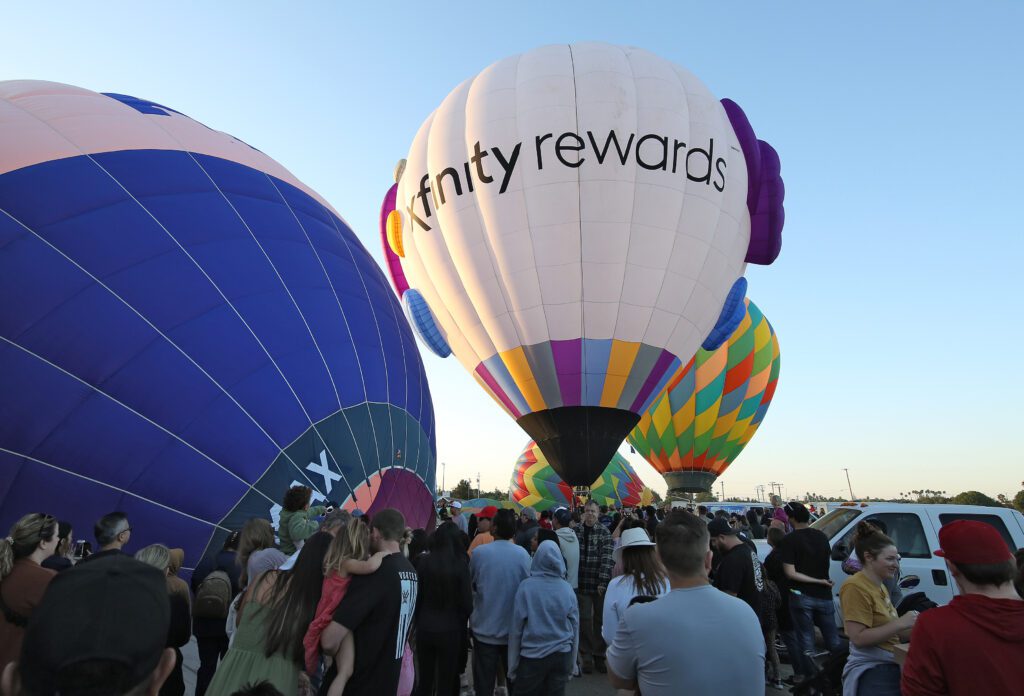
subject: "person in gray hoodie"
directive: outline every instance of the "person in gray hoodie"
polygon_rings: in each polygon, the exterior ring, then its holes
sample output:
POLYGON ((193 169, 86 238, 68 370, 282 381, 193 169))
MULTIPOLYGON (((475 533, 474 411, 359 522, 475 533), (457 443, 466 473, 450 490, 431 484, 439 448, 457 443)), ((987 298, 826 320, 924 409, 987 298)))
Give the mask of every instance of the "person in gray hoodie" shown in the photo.
POLYGON ((508 637, 509 677, 513 680, 515 696, 563 696, 567 682, 576 662, 579 640, 579 608, 575 593, 565 579, 566 567, 559 547, 553 541, 543 541, 533 558, 530 576, 520 584, 515 596, 511 626, 508 637))
POLYGON ((571 514, 567 509, 562 508, 555 512, 552 522, 566 566, 566 579, 574 591, 578 588, 578 578, 580 551, 579 541, 574 531, 571 527, 571 514))
POLYGON ((475 692, 481 696, 493 694, 499 670, 507 663, 509 631, 513 602, 520 584, 529 575, 531 562, 528 551, 512 542, 515 532, 515 512, 503 508, 495 513, 492 530, 495 541, 477 548, 470 558, 470 572, 473 588, 473 609, 470 619, 470 626, 473 638, 472 668, 475 692))

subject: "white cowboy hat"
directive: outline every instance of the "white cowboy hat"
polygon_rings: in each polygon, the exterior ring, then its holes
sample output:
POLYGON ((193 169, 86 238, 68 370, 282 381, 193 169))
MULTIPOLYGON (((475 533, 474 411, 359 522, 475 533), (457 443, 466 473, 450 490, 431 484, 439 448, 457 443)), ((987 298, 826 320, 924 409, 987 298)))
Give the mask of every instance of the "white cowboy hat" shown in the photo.
POLYGON ((614 557, 616 562, 620 562, 623 549, 630 548, 655 546, 654 542, 650 541, 646 531, 642 528, 637 527, 623 531, 620 536, 620 544, 614 551, 614 557))

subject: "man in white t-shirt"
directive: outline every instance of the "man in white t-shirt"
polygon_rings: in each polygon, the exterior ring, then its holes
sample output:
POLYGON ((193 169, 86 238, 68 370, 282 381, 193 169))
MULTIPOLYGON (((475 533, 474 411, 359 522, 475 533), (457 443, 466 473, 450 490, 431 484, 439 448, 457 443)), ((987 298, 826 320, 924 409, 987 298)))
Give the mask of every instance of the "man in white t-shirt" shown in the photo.
POLYGON ((757 615, 744 601, 715 589, 708 581, 712 557, 707 526, 702 520, 681 509, 674 509, 657 528, 657 552, 668 572, 671 592, 652 602, 634 605, 626 609, 613 642, 607 651, 608 676, 613 686, 620 689, 639 690, 645 696, 672 696, 684 692, 694 694, 752 694, 764 692, 765 645, 757 615), (707 646, 728 646, 710 650, 707 646))

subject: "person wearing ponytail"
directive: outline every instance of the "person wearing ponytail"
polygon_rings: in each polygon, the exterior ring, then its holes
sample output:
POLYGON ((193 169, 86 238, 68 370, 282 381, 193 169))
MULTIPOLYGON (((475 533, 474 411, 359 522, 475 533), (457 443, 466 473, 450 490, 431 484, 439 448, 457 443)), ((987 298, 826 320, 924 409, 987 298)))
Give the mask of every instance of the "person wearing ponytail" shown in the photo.
POLYGON ((0 673, 11 662, 19 658, 23 639, 29 616, 39 604, 48 585, 55 575, 55 571, 43 568, 40 564, 53 554, 58 544, 58 522, 54 517, 38 513, 23 516, 11 529, 9 536, 0 540, 0 673))
POLYGON ((910 611, 899 617, 884 583, 899 571, 899 554, 893 541, 876 526, 867 522, 860 522, 857 527, 854 542, 855 553, 863 568, 841 586, 840 600, 846 634, 850 642, 850 655, 843 672, 843 696, 899 696, 901 672, 893 651, 899 642, 908 640, 918 615, 917 611, 910 611))

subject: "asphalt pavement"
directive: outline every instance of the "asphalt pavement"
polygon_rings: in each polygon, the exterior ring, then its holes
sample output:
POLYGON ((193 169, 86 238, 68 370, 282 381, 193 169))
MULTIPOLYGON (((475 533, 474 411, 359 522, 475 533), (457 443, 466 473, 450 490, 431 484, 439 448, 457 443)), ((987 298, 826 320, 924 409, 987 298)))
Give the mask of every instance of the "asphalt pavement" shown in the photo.
MULTIPOLYGON (((624 696, 631 693, 626 691, 619 692, 610 685, 606 675, 595 673, 571 679, 566 690, 566 696, 624 696)), ((183 670, 186 687, 186 696, 193 696, 195 687, 195 674, 199 663, 195 639, 193 638, 190 643, 182 648, 183 660, 183 670)), ((779 691, 766 687, 765 696, 781 696, 789 691, 779 691)), ((789 676, 792 672, 788 664, 782 664, 782 671, 784 676, 789 676)))

